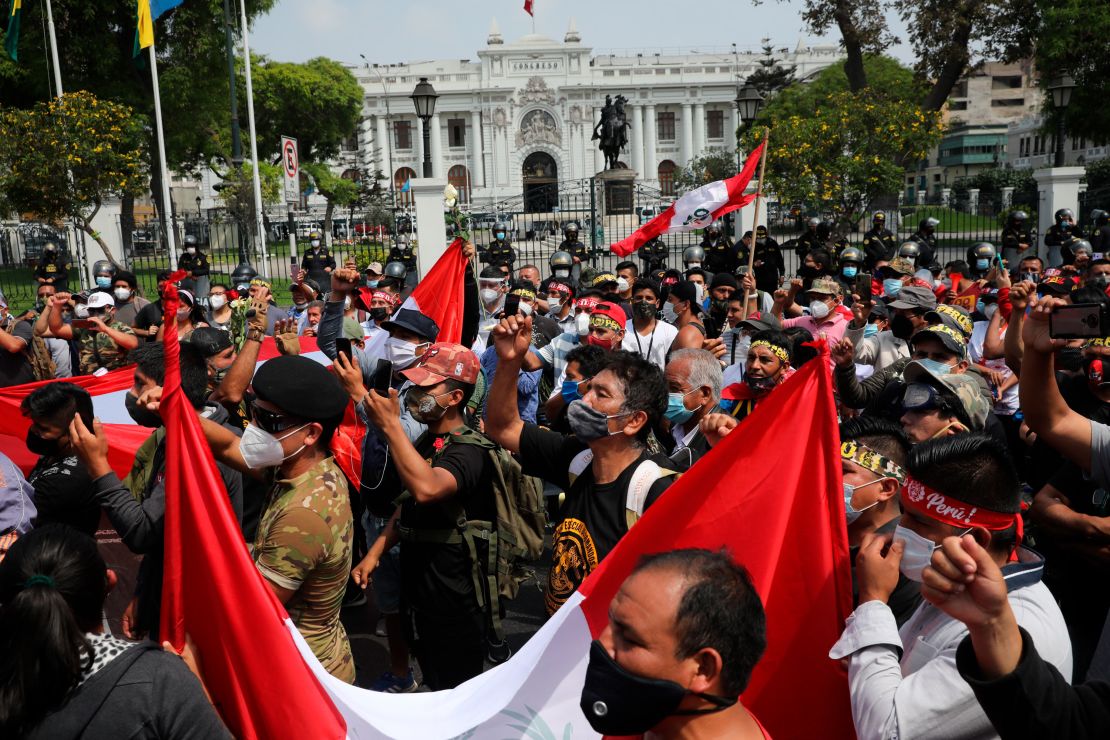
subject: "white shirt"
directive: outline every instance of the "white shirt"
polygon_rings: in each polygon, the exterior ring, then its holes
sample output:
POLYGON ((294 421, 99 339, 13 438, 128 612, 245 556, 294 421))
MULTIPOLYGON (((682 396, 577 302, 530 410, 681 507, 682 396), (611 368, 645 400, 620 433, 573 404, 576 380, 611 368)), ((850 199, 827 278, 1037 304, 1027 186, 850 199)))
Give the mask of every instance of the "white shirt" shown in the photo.
MULTIPOLYGON (((969 358, 973 363, 980 364, 992 370, 1000 372, 1004 379, 1009 379, 1013 374, 1003 358, 989 359, 983 359, 985 338, 989 325, 988 321, 974 322, 972 333, 968 345, 969 358)), ((1001 400, 994 402, 993 410, 996 414, 1010 416, 1017 412, 1020 406, 1019 397, 1019 391, 1020 383, 1016 383, 1003 393, 1001 400)), ((1006 335, 1003 329, 1002 336, 1006 335)))
MULTIPOLYGON (((899 631, 891 609, 879 600, 862 603, 847 620, 845 630, 828 655, 834 659, 849 658, 849 689, 856 736, 870 740, 906 740, 910 738, 934 738, 938 740, 982 740, 999 737, 967 684, 960 676, 956 666, 956 649, 968 633, 966 626, 924 601, 899 631)), ((1008 598, 1018 623, 1032 636, 1038 653, 1070 682, 1072 671, 1072 653, 1067 627, 1052 594, 1040 580, 1044 561, 1039 555, 1023 548, 1019 550, 1019 562, 1007 564, 1002 570, 1009 590, 1008 598)))
POLYGON ((672 343, 678 334, 678 328, 660 319, 656 319, 650 334, 640 335, 635 329, 634 325, 629 323, 624 337, 622 341, 622 349, 637 354, 663 370, 666 364, 666 357, 672 343))

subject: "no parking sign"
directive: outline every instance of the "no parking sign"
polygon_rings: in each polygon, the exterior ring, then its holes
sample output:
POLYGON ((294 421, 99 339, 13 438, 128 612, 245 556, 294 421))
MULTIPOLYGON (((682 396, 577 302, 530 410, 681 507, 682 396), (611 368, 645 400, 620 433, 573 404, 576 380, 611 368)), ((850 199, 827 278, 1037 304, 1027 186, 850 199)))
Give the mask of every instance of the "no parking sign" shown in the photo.
POLYGON ((284 177, 284 197, 287 202, 297 202, 299 198, 299 163, 297 143, 296 139, 282 136, 281 147, 284 177))

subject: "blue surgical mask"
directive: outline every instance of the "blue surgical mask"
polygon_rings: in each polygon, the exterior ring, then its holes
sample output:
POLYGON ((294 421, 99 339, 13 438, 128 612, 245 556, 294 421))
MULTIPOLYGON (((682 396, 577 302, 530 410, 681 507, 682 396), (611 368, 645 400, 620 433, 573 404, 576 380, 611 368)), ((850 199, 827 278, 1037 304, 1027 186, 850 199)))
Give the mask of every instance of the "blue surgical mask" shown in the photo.
POLYGON ((985 313, 986 305, 984 301, 978 300, 976 304, 976 308, 979 313, 985 313))
POLYGON ((380 281, 378 280, 368 280, 367 282, 367 286, 371 288, 375 288, 378 287, 380 281))
POLYGON ((976 260, 976 269, 980 271, 985 271, 989 269, 990 264, 990 260, 985 258, 976 260))
POLYGON ((865 325, 863 335, 866 338, 874 335, 878 333, 879 331, 878 325, 875 323, 869 323, 865 325))
POLYGON ((935 375, 941 376, 950 374, 953 366, 927 358, 914 360, 935 375))
POLYGON ((112 283, 111 277, 103 276, 98 276, 95 278, 95 282, 98 288, 105 289, 111 287, 112 283))
POLYGON ((494 237, 498 240, 504 240, 505 238, 505 233, 503 232, 497 232, 494 237))
POLYGON ((563 380, 560 392, 565 403, 569 405, 572 401, 582 399, 579 389, 580 381, 572 380, 563 380))
POLYGON ((900 292, 902 287, 902 283, 901 279, 885 279, 882 284, 883 284, 884 295, 891 297, 896 297, 900 292))
POLYGON ((863 512, 879 503, 878 500, 867 506, 862 509, 857 510, 852 505, 852 500, 855 490, 877 483, 884 479, 880 478, 854 487, 848 483, 843 483, 843 491, 847 522, 850 525, 856 521, 863 512))
POLYGON ((685 394, 678 392, 673 392, 668 394, 668 404, 665 413, 665 417, 673 423, 677 424, 681 424, 687 421, 693 414, 695 410, 687 409, 684 404, 685 396, 695 391, 691 391, 685 394))
POLYGON ((858 273, 858 267, 850 265, 842 267, 842 275, 846 278, 852 279, 856 277, 858 273))

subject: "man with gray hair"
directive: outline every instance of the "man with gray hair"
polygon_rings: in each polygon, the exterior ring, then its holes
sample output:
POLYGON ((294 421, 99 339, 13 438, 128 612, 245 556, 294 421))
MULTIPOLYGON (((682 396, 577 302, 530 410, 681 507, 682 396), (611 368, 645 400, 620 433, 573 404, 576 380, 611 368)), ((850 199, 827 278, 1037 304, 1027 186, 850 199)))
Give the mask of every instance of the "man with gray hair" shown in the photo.
POLYGON ((670 458, 680 472, 687 470, 709 450, 709 444, 699 429, 699 422, 708 414, 720 412, 719 404, 723 382, 722 369, 719 362, 711 352, 701 349, 685 348, 672 352, 665 370, 665 378, 668 389, 668 404, 665 415, 670 424, 674 445, 670 458))

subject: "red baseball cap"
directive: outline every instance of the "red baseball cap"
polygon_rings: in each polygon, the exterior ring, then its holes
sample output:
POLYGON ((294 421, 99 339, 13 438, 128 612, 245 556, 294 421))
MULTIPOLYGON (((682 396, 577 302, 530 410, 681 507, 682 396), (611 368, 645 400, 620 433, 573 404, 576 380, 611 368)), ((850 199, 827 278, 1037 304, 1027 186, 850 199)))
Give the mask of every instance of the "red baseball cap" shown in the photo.
POLYGON ((431 345, 421 357, 414 367, 401 371, 402 375, 417 386, 424 387, 432 386, 451 378, 467 384, 474 384, 477 380, 480 369, 479 359, 471 350, 461 345, 443 342, 431 345))
POLYGON ((618 305, 608 302, 599 302, 594 308, 590 316, 590 325, 605 325, 610 321, 616 324, 618 330, 625 330, 626 326, 627 317, 623 309, 618 305))

